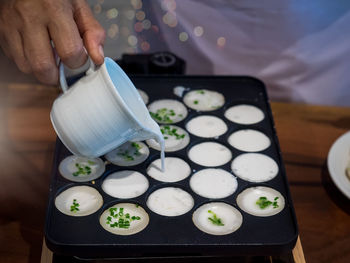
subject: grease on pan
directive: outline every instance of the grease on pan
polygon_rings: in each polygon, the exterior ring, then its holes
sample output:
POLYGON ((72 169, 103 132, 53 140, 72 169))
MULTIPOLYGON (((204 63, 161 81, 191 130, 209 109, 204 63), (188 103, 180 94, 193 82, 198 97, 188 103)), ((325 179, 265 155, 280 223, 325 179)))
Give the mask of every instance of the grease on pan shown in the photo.
POLYGON ((151 103, 148 107, 148 109, 153 119, 157 122, 163 124, 173 124, 181 121, 186 118, 187 114, 187 110, 185 106, 180 102, 176 100, 167 99, 163 99, 161 100, 157 100, 151 103))
POLYGON ((246 181, 253 182, 265 182, 270 180, 274 178, 278 173, 279 169, 277 163, 273 159, 266 155, 258 153, 246 153, 238 156, 232 161, 231 166, 233 173, 242 179, 246 181))
POLYGON ((123 166, 131 166, 139 164, 143 162, 148 158, 149 154, 149 150, 147 146, 143 143, 141 142, 127 142, 125 143, 114 150, 106 154, 105 157, 107 160, 116 165, 123 166))
POLYGON ((71 155, 62 160, 58 168, 61 175, 68 180, 76 182, 85 182, 95 180, 103 174, 105 170, 105 165, 103 161, 99 158, 88 158, 71 155))
MULTIPOLYGON (((172 152, 180 150, 184 148, 189 144, 190 140, 189 134, 183 129, 177 126, 173 125, 161 125, 160 128, 164 138, 165 146, 165 152, 172 152)), ((157 150, 160 151, 160 147, 159 143, 155 140, 151 139, 146 141, 148 145, 152 148, 157 150)))
POLYGON ((137 197, 145 193, 149 186, 149 183, 146 177, 142 174, 136 171, 130 170, 124 170, 122 171, 114 172, 106 177, 102 184, 102 188, 104 192, 113 197, 118 198, 124 199, 137 197))
POLYGON ((234 132, 230 135, 228 139, 228 143, 235 148, 242 151, 249 152, 257 152, 262 151, 266 149, 271 145, 271 141, 270 140, 265 134, 259 131, 250 129, 245 129, 234 132))
POLYGON ((203 197, 216 199, 220 198, 224 198, 233 194, 236 190, 238 185, 237 180, 232 174, 222 169, 213 168, 204 169, 199 171, 192 175, 190 182, 190 186, 193 191, 199 195, 203 197))
POLYGON ((233 106, 226 110, 224 114, 225 117, 229 120, 236 123, 248 125, 258 123, 263 120, 265 116, 262 110, 254 106, 245 104, 241 104, 239 105, 233 106))
POLYGON ((217 137, 227 132, 227 126, 224 121, 217 117, 208 115, 202 115, 204 116, 199 116, 192 119, 186 124, 186 128, 190 133, 199 137, 206 138, 212 138, 217 137))
POLYGON ((188 107, 198 111, 212 111, 216 110, 220 108, 224 105, 225 101, 224 97, 221 93, 214 91, 203 89, 199 90, 193 90, 185 94, 183 101, 188 107))
POLYGON ((234 232, 239 229, 243 222, 243 218, 241 214, 237 209, 230 205, 222 202, 212 202, 203 205, 196 209, 192 217, 193 222, 196 227, 200 230, 208 234, 215 235, 225 235, 230 234, 234 232), (220 223, 214 223, 218 221, 220 223), (212 219, 216 219, 215 221, 212 219), (212 220, 208 219, 211 218, 212 220))
POLYGON ((183 160, 179 158, 173 157, 166 157, 165 160, 165 169, 164 173, 161 169, 161 159, 158 159, 154 161, 149 165, 147 169, 147 173, 148 175, 156 180, 163 182, 177 182, 182 180, 186 178, 190 175, 191 171, 191 169, 189 165, 183 160))
POLYGON ((191 210, 194 205, 194 201, 191 195, 185 191, 179 188, 173 187, 166 187, 153 191, 149 196, 147 200, 147 205, 149 209, 156 213, 160 215, 172 217, 173 216, 179 216, 186 213, 191 210))
POLYGON ((82 216, 86 216, 94 213, 101 208, 103 203, 103 199, 101 195, 95 188, 87 186, 74 186, 65 190, 58 195, 55 200, 55 205, 58 210, 63 213, 70 216, 75 216, 79 217, 82 216))
POLYGON ((208 167, 212 167, 219 166, 223 165, 231 160, 232 156, 232 154, 230 150, 225 146, 219 143, 213 142, 204 142, 195 145, 189 150, 188 155, 189 159, 194 162, 200 165, 208 167))
POLYGON ((276 190, 269 187, 259 186, 255 187, 251 187, 246 189, 239 194, 237 198, 237 203, 240 208, 247 213, 255 216, 264 217, 272 216, 279 213, 284 209, 285 205, 285 201, 283 196, 276 190), (264 200, 264 205, 261 205, 261 200, 264 200))

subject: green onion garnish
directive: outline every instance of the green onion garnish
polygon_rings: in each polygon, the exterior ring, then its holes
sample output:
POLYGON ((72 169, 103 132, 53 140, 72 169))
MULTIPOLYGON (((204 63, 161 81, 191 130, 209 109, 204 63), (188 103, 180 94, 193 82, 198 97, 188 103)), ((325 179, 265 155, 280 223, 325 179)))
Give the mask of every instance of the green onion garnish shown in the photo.
POLYGON ((73 202, 70 208, 71 213, 72 212, 76 212, 80 210, 79 209, 78 207, 80 206, 76 199, 73 199, 73 202))
POLYGON ((261 208, 259 209, 264 209, 272 205, 274 209, 279 207, 277 200, 278 200, 278 197, 276 197, 275 196, 274 201, 272 201, 268 200, 267 197, 261 196, 256 202, 256 204, 261 208))
MULTIPOLYGON (((178 135, 177 130, 176 128, 172 128, 169 126, 163 126, 161 129, 162 134, 164 135, 175 136, 177 140, 183 139, 185 136, 185 134, 179 134, 178 135)), ((164 139, 168 139, 168 137, 166 136, 164 136, 164 139)))
POLYGON ((127 229, 130 227, 130 224, 132 221, 139 220, 142 218, 138 216, 132 216, 128 213, 125 213, 124 215, 124 208, 119 208, 119 210, 118 212, 118 208, 110 208, 109 211, 110 213, 106 220, 106 224, 113 228, 115 227, 127 229))
POLYGON ((71 174, 74 176, 84 175, 88 175, 91 174, 91 167, 87 165, 83 165, 79 163, 75 163, 75 167, 77 168, 77 171, 71 174))
POLYGON ((222 222, 221 218, 218 218, 216 214, 213 211, 209 210, 208 209, 208 213, 212 216, 207 218, 211 221, 212 224, 219 226, 224 226, 224 224, 222 222))

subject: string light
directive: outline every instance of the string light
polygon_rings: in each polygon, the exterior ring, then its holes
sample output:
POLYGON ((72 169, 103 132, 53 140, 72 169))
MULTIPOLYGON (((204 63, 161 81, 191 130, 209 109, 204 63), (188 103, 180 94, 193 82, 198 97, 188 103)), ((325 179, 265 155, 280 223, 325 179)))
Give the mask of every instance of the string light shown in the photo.
POLYGON ((225 37, 219 37, 217 40, 217 46, 222 48, 223 47, 225 46, 226 42, 226 41, 225 37))
POLYGON ((113 9, 109 9, 106 13, 106 17, 107 15, 108 19, 113 19, 117 17, 119 12, 118 11, 116 8, 111 8, 113 9))
POLYGON ((188 40, 188 34, 185 32, 181 32, 179 35, 179 40, 183 42, 184 42, 188 40))
POLYGON ((203 35, 204 31, 203 27, 199 26, 196 26, 194 29, 194 35, 197 37, 201 37, 203 35))

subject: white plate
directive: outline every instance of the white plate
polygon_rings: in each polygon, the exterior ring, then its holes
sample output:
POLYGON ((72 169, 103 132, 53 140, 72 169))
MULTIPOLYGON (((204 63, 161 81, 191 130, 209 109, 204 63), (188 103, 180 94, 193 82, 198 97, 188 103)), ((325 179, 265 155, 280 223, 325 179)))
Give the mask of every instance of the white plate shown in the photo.
POLYGON ((329 172, 332 179, 335 184, 340 191, 346 196, 350 199, 350 180, 346 177, 345 170, 347 166, 350 162, 350 130, 337 139, 332 146, 328 154, 328 158, 327 163, 329 172))

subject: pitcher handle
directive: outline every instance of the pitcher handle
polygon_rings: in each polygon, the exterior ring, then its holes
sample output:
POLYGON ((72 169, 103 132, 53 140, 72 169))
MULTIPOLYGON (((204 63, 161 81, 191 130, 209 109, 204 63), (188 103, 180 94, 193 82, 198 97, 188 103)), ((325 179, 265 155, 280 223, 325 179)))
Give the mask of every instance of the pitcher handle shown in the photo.
MULTIPOLYGON (((65 93, 67 92, 69 87, 68 86, 64 70, 64 66, 61 59, 58 58, 59 77, 59 85, 63 93, 65 93)), ((89 56, 88 55, 88 60, 90 64, 89 67, 86 71, 86 75, 89 75, 96 71, 97 67, 89 56)), ((83 67, 85 64, 82 66, 83 67)))

